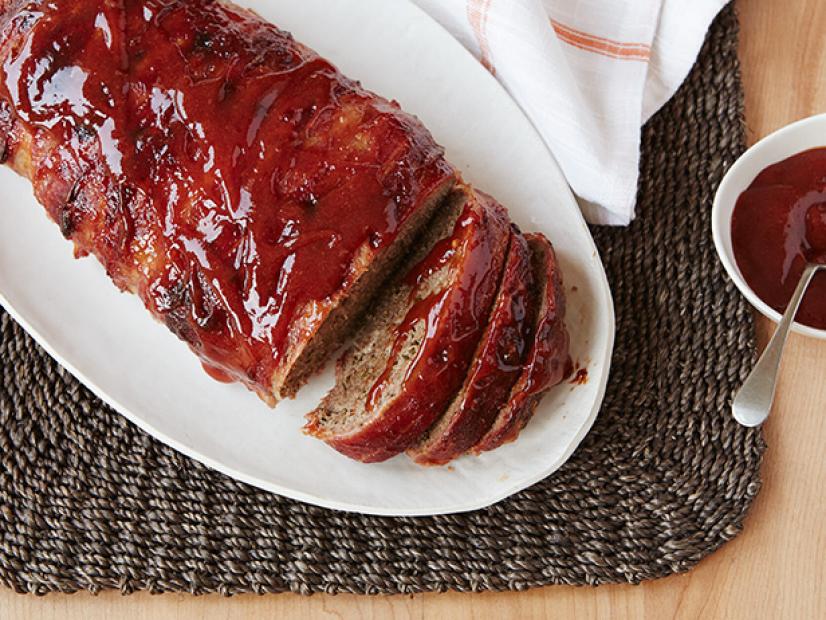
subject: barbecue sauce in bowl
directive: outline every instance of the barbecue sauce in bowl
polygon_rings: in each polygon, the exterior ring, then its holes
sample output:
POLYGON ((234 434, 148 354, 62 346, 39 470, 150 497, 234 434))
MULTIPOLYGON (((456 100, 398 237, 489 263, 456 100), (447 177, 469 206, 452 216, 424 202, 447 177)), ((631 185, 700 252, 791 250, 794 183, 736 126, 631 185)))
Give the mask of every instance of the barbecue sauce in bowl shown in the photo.
MULTIPOLYGON (((770 166, 763 170, 737 200, 732 219, 732 246, 736 262, 745 281, 762 300, 781 314, 785 311, 807 262, 826 263, 826 147, 804 151, 770 166)), ((826 272, 815 276, 797 314, 797 322, 819 329, 826 329, 826 272)))

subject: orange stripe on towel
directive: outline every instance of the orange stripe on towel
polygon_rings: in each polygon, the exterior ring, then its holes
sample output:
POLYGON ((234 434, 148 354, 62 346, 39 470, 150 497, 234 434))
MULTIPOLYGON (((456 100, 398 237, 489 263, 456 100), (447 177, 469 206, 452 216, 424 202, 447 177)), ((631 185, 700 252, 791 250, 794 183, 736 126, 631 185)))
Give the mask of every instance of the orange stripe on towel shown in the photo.
POLYGON ((646 44, 621 42, 601 37, 572 28, 555 20, 551 19, 551 24, 560 40, 577 48, 610 57, 620 59, 646 61, 650 59, 650 46, 646 44))
POLYGON ((495 75, 495 69, 493 65, 487 35, 487 27, 488 13, 490 6, 492 0, 467 0, 467 15, 480 49, 482 65, 495 75))

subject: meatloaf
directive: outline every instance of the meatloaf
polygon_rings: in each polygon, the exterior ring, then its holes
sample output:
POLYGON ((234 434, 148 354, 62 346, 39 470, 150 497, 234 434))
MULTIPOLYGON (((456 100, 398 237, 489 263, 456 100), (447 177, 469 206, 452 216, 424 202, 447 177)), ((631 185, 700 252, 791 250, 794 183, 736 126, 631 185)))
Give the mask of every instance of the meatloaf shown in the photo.
POLYGON ((0 156, 33 184, 35 195, 80 256, 92 253, 101 262, 117 286, 140 296, 147 308, 198 354, 214 376, 243 382, 270 403, 293 393, 350 332, 358 315, 453 185, 455 173, 425 127, 395 104, 369 92, 292 37, 248 11, 223 2, 204 0, 133 0, 123 3, 104 0, 0 0, 0 156))
POLYGON ((562 276, 551 244, 542 235, 520 233, 501 204, 463 181, 424 126, 395 103, 369 92, 291 36, 252 13, 221 0, 0 0, 0 160, 31 180, 36 197, 79 256, 96 256, 118 288, 138 295, 147 309, 195 352, 215 379, 241 382, 271 405, 291 395, 343 344, 351 342, 338 364, 336 385, 309 418, 305 430, 346 455, 365 462, 383 461, 405 451, 420 464, 444 464, 463 454, 484 452, 516 438, 533 414, 544 392, 561 380, 569 363, 562 276))

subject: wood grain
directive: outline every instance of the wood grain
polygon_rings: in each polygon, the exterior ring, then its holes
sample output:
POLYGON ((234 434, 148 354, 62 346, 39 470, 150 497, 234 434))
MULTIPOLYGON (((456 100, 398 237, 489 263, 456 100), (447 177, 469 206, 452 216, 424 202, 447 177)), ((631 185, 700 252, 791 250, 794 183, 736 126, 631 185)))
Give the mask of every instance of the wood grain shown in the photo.
MULTIPOLYGON (((794 336, 786 354, 775 411, 766 428, 769 446, 764 467, 764 487, 747 521, 745 533, 687 574, 639 586, 591 588, 552 587, 523 593, 422 595, 409 597, 316 596, 309 598, 287 595, 225 599, 214 596, 196 598, 183 595, 151 596, 143 593, 124 598, 110 592, 96 597, 84 594, 54 595, 40 599, 0 590, 0 618, 64 618, 69 620, 174 618, 223 619, 254 617, 387 618, 464 617, 501 619, 543 617, 576 618, 826 618, 826 538, 826 522, 821 511, 826 503, 826 344, 794 336)), ((771 0, 737 0, 742 26, 741 54, 746 92, 746 114, 750 142, 792 121, 826 110, 826 3, 821 0, 796 0, 788 3, 771 0)), ((761 319, 758 332, 765 343, 772 325, 761 319)))

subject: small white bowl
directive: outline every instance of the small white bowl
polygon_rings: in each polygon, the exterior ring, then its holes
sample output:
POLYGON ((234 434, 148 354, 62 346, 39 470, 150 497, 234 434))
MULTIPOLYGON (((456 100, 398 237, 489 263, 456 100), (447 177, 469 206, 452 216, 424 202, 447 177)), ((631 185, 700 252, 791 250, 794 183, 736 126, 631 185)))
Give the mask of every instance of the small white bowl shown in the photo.
MULTIPOLYGON (((717 252, 726 270, 740 291, 757 310, 774 322, 779 322, 782 315, 762 301, 744 280, 733 254, 731 236, 731 219, 736 202, 741 193, 748 187, 760 172, 770 165, 796 154, 813 148, 826 147, 826 114, 821 114, 795 122, 765 137, 746 151, 729 170, 720 184, 715 197, 712 214, 712 233, 717 252)), ((817 329, 795 322, 791 330, 803 335, 826 340, 826 330, 817 329)))

